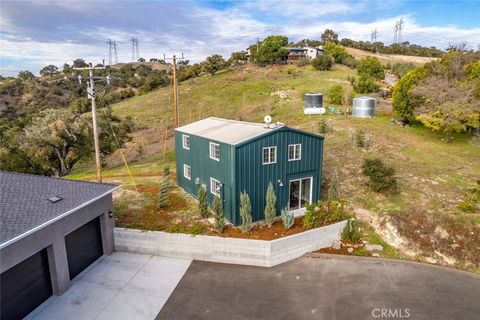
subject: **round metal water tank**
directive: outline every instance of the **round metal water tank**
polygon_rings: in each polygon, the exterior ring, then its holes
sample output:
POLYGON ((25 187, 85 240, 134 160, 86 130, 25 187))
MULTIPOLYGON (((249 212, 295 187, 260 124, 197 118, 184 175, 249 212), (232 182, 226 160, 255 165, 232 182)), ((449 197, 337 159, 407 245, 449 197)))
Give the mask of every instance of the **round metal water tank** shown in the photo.
POLYGON ((364 118, 370 118, 375 116, 376 110, 376 99, 371 97, 365 96, 361 96, 363 97, 357 97, 353 99, 353 103, 352 114, 353 117, 364 118))
POLYGON ((322 106, 323 98, 323 94, 319 93, 306 93, 304 97, 304 107, 307 108, 321 108, 322 106))

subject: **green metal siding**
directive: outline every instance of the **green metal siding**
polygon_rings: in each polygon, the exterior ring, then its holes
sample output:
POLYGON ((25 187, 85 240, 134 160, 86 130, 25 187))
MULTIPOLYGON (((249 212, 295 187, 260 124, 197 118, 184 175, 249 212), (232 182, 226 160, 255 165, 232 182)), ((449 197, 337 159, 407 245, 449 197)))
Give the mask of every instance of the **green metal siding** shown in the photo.
POLYGON ((210 191, 210 178, 214 178, 222 183, 223 187, 221 192, 224 206, 224 211, 226 218, 232 221, 234 212, 232 210, 235 201, 232 197, 234 174, 233 168, 234 168, 233 146, 216 141, 206 139, 195 135, 187 134, 190 138, 190 150, 184 149, 182 143, 182 137, 185 133, 176 130, 175 135, 176 166, 177 185, 192 195, 197 196, 199 185, 194 184, 197 177, 201 184, 205 184, 207 191, 209 204, 211 204, 214 196, 210 191), (210 158, 209 147, 210 141, 220 145, 220 162, 210 158), (184 177, 183 168, 184 163, 191 167, 191 181, 184 177))
MULTIPOLYGON (((252 215, 254 221, 263 220, 266 194, 268 183, 272 181, 277 198, 277 212, 280 213, 281 209, 288 206, 289 180, 306 177, 313 177, 312 194, 312 201, 316 201, 320 196, 321 177, 323 156, 323 137, 307 134, 288 128, 273 131, 271 134, 246 142, 236 148, 236 187, 237 193, 235 194, 236 202, 239 203, 239 194, 244 190, 248 193, 252 204, 252 215), (262 165, 263 147, 277 146, 277 162, 273 164, 262 165), (301 144, 301 160, 288 161, 288 144, 301 144), (282 182, 284 186, 279 186, 278 179, 282 182)), ((236 208, 237 214, 232 222, 240 225, 239 208, 236 208)))
POLYGON ((210 204, 214 196, 210 193, 210 176, 223 184, 222 195, 225 215, 228 220, 236 225, 240 225, 239 202, 240 193, 244 190, 248 193, 252 204, 252 215, 254 221, 263 220, 266 194, 268 183, 272 181, 277 198, 277 212, 280 213, 281 209, 288 206, 289 196, 289 180, 306 177, 313 177, 312 194, 312 201, 318 200, 320 193, 323 153, 323 137, 285 127, 245 142, 236 146, 210 140, 190 134, 190 150, 183 149, 182 142, 182 132, 176 131, 175 135, 177 184, 187 192, 197 197, 199 187, 195 183, 195 179, 199 178, 201 183, 207 186, 208 200, 210 204), (262 147, 277 146, 277 164, 262 165, 262 147), (301 160, 293 161, 288 161, 288 144, 301 144, 301 160), (209 142, 214 142, 220 144, 220 162, 209 158, 209 142), (183 174, 183 163, 191 166, 191 180, 186 179, 183 174), (278 183, 278 179, 284 184, 281 188, 278 183))

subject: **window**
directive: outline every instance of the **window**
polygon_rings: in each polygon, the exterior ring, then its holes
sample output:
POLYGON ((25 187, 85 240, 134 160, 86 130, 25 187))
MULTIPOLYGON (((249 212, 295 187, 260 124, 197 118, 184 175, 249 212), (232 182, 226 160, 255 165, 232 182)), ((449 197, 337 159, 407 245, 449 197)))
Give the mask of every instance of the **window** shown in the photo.
POLYGON ((302 159, 301 158, 301 144, 293 144, 288 146, 288 161, 293 161, 302 159))
POLYGON ((185 164, 184 165, 184 177, 190 180, 191 180, 191 167, 185 164))
POLYGON ((263 158, 262 162, 264 165, 267 164, 272 164, 276 163, 276 147, 266 147, 264 148, 263 149, 263 158))
POLYGON ((187 135, 182 135, 182 140, 183 148, 189 150, 190 148, 190 137, 187 135))
POLYGON ((220 197, 221 183, 217 180, 213 178, 210 178, 210 192, 214 195, 218 197, 220 197))
POLYGON ((209 146, 210 150, 210 158, 219 161, 220 159, 220 148, 219 144, 214 143, 210 142, 209 146))

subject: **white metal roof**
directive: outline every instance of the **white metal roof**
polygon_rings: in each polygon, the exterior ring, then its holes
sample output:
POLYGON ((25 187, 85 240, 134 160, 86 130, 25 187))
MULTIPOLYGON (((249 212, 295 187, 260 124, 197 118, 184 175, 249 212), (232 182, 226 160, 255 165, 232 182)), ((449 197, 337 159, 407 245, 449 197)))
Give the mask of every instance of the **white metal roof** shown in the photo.
POLYGON ((279 128, 284 125, 272 124, 268 127, 264 124, 247 122, 210 117, 178 128, 175 130, 185 133, 203 137, 209 139, 233 145, 237 144, 279 128))

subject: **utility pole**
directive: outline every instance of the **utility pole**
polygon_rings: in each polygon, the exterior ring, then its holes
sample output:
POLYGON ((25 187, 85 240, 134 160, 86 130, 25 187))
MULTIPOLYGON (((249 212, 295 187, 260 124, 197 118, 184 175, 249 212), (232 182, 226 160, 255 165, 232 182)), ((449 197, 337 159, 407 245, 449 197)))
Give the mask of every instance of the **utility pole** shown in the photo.
POLYGON ((173 112, 174 128, 180 127, 179 126, 179 119, 178 98, 178 92, 177 71, 177 60, 183 60, 185 59, 183 53, 182 54, 181 58, 177 58, 174 54, 172 58, 166 58, 164 54, 164 60, 172 60, 173 64, 172 84, 173 88, 173 112))
MULTIPOLYGON (((96 168, 97 182, 102 183, 101 170, 100 152, 98 131, 97 124, 96 101, 95 84, 95 79, 106 79, 108 84, 110 81, 110 76, 104 77, 94 77, 93 72, 95 70, 102 70, 106 68, 102 67, 93 67, 91 62, 88 67, 76 68, 72 68, 75 70, 88 70, 89 74, 89 79, 87 82, 87 97, 91 99, 92 109, 92 119, 94 139, 95 155, 96 168)), ((80 85, 81 83, 82 77, 80 75, 78 78, 80 85)))

